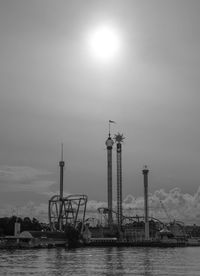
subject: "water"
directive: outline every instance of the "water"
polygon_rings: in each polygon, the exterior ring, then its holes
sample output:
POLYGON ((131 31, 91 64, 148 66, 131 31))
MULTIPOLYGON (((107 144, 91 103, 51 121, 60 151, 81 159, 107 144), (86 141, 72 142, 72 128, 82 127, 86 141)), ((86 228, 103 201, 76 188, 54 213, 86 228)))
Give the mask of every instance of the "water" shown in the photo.
POLYGON ((12 251, 0 250, 0 275, 39 275, 58 276, 67 275, 82 276, 89 275, 94 276, 105 275, 109 276, 140 275, 149 276, 160 275, 167 275, 178 276, 176 275, 195 276, 200 275, 200 262, 199 264, 200 247, 172 248, 145 248, 123 247, 121 248, 111 247, 105 248, 83 248, 68 250, 62 248, 31 250, 14 250, 12 251))

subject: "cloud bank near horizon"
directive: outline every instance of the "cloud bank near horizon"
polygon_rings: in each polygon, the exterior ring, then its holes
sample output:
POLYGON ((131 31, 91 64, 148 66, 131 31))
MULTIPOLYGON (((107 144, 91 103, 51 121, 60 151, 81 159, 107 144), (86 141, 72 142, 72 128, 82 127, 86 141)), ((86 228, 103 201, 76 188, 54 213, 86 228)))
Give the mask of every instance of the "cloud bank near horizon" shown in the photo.
MULTIPOLYGON (((182 221, 186 224, 196 224, 200 225, 200 185, 195 194, 193 195, 186 193, 181 192, 180 188, 175 188, 167 192, 163 189, 155 191, 153 194, 149 194, 149 215, 159 219, 164 222, 169 222, 169 220, 173 221, 174 219, 182 221)), ((38 204, 30 200, 26 205, 16 206, 11 204, 7 204, 1 207, 0 212, 0 217, 9 216, 7 217, 14 215, 24 217, 28 216, 32 218, 32 217, 36 217, 39 221, 43 221, 48 222, 48 203, 42 203, 38 204)), ((144 201, 143 197, 138 197, 136 198, 129 194, 123 201, 123 211, 124 215, 131 216, 137 216, 135 215, 144 216, 144 201)), ((92 217, 99 218, 97 209, 103 207, 107 206, 107 202, 93 200, 89 200, 87 206, 87 217, 92 217)), ((117 208, 116 207, 116 201, 113 201, 113 209, 117 208)))
MULTIPOLYGON (((37 169, 31 167, 5 166, 1 166, 0 169, 1 196, 0 209, 0 216, 9 216, 16 215, 24 217, 26 216, 35 217, 43 221, 48 219, 48 200, 54 195, 60 193, 57 189, 57 184, 51 180, 52 174, 48 171, 37 169), (17 196, 19 195, 24 195, 23 200, 17 196), (29 194, 29 197, 24 197, 29 194), (5 195, 9 196, 7 199, 5 195)), ((149 215, 164 221, 174 220, 180 220, 186 223, 194 224, 192 223, 200 224, 200 185, 194 194, 184 193, 177 187, 172 189, 168 192, 163 189, 157 190, 153 193, 149 193, 149 215)), ((140 215, 144 215, 144 201, 143 196, 135 197, 130 194, 123 199, 123 205, 124 215, 131 216, 140 215)), ((107 203, 103 201, 89 200, 87 206, 87 216, 97 216, 97 208, 106 207, 107 203)), ((116 201, 113 201, 113 209, 116 209, 116 201)), ((63 196, 70 195, 66 191, 63 196)))

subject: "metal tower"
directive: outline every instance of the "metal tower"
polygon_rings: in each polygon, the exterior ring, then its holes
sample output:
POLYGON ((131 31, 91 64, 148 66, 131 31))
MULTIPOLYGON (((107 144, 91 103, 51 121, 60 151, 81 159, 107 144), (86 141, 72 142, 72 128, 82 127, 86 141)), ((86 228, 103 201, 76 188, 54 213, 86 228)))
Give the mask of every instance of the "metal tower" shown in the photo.
POLYGON ((145 165, 143 170, 142 170, 144 177, 144 203, 145 219, 145 240, 149 240, 149 223, 148 206, 148 173, 149 171, 146 165, 145 165))
POLYGON ((64 198, 63 197, 63 184, 64 174, 64 170, 65 162, 63 160, 63 144, 61 144, 61 161, 59 162, 60 172, 60 199, 64 198))
POLYGON ((65 163, 63 160, 63 143, 61 146, 61 161, 59 162, 60 172, 60 193, 61 194, 52 196, 49 202, 48 215, 49 213, 49 223, 51 231, 65 231, 67 226, 72 226, 72 227, 81 231, 81 233, 83 232, 83 228, 85 219, 86 208, 87 202, 87 196, 85 195, 70 195, 66 197, 63 196, 63 187, 64 169, 65 163))
POLYGON ((118 227, 121 228, 122 222, 122 145, 121 145, 125 137, 123 137, 123 134, 117 133, 114 138, 117 145, 117 181, 117 215, 118 227))
POLYGON ((111 226, 113 221, 112 214, 112 148, 114 143, 111 137, 110 136, 110 131, 109 129, 109 134, 108 138, 105 143, 107 147, 107 187, 108 205, 108 225, 111 226))
POLYGON ((61 161, 59 162, 60 172, 60 203, 59 214, 60 212, 59 219, 59 230, 62 231, 63 227, 63 210, 62 206, 63 202, 63 184, 64 174, 64 170, 65 162, 63 160, 63 144, 61 144, 61 161))

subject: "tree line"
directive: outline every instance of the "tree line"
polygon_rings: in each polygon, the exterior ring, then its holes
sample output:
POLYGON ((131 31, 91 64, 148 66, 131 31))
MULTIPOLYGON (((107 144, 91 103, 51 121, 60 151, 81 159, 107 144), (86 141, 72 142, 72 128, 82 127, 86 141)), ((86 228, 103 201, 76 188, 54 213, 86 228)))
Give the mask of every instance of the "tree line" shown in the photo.
POLYGON ((36 218, 32 218, 32 219, 28 217, 21 218, 16 216, 11 216, 13 217, 6 217, 0 218, 0 236, 13 235, 14 235, 14 232, 15 222, 19 222, 20 224, 20 232, 25 231, 48 231, 49 229, 49 228, 48 224, 39 222, 36 218))

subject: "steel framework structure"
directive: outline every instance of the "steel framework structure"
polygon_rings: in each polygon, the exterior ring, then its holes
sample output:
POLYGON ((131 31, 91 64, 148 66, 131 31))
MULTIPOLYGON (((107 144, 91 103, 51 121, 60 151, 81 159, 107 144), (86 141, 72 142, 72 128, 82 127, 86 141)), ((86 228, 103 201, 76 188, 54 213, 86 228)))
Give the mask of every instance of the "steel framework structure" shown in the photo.
POLYGON ((87 196, 85 195, 70 195, 66 197, 61 198, 59 195, 54 195, 49 201, 49 206, 48 210, 50 229, 53 231, 63 231, 66 226, 66 225, 70 225, 74 228, 76 229, 81 226, 81 232, 83 231, 83 227, 85 219, 85 215, 87 202, 87 196))

